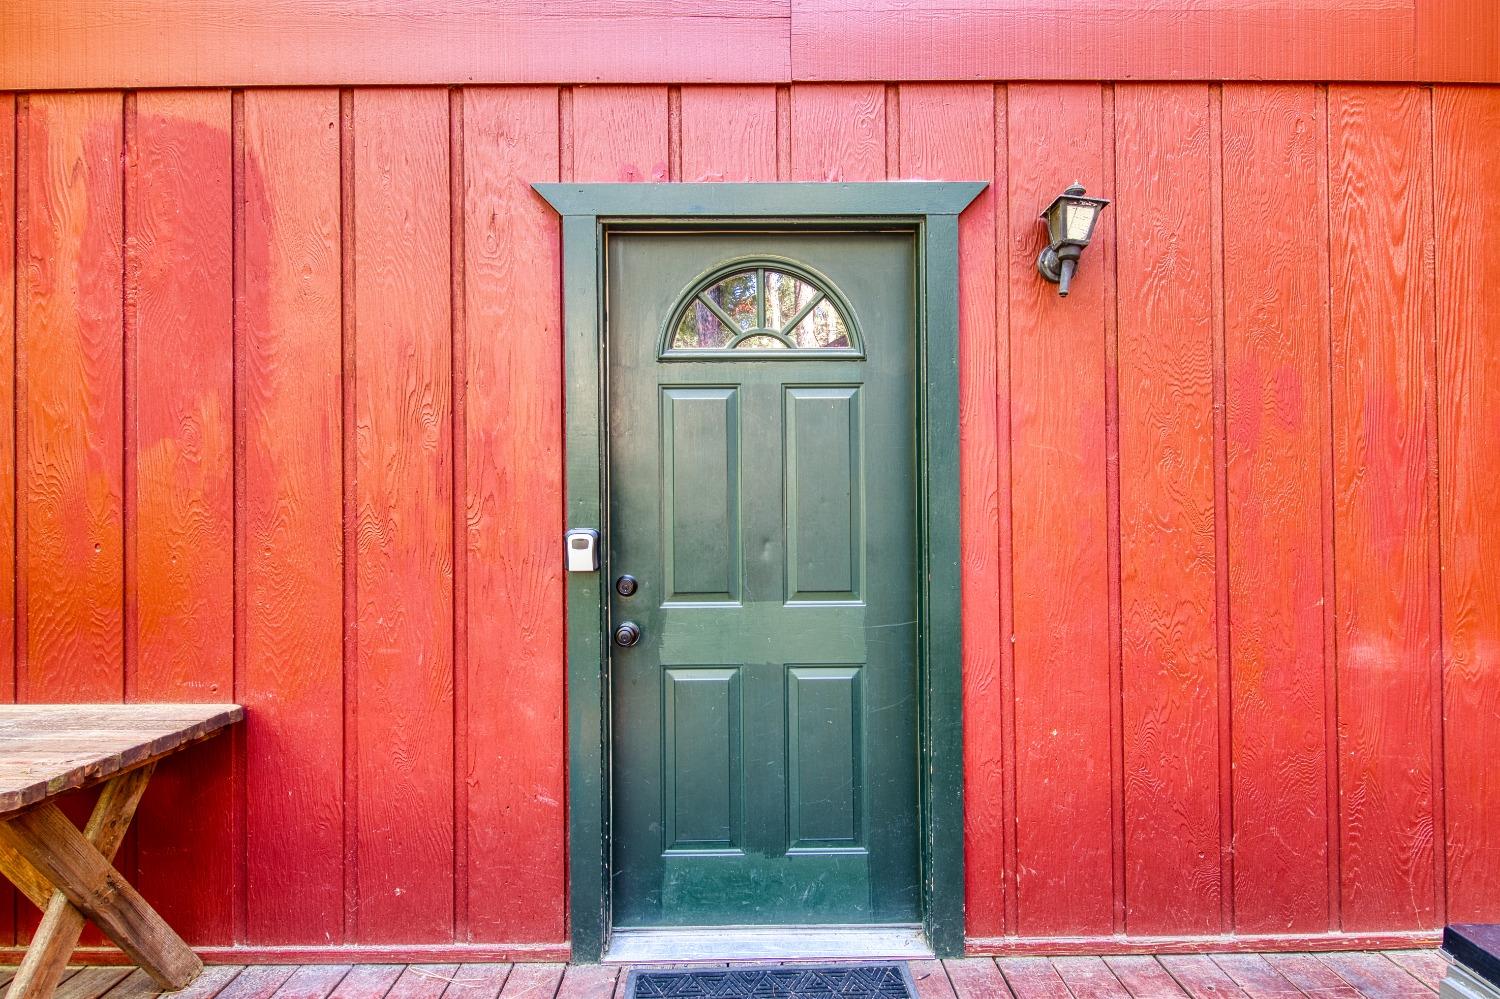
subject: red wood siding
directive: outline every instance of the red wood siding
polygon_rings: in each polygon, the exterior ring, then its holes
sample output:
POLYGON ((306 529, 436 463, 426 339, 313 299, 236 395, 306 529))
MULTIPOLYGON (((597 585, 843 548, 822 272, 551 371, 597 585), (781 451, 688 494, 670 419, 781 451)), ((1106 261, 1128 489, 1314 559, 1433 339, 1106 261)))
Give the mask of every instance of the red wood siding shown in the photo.
POLYGON ((992 0, 577 0, 562 5, 536 0, 479 3, 450 0, 287 0, 250 7, 232 0, 13 0, 0 10, 0 89, 342 85, 645 83, 769 83, 908 80, 1295 80, 1500 82, 1500 11, 1484 0, 1120 0, 1055 4, 992 0))
MULTIPOLYGON (((0 700, 236 698, 251 708, 245 731, 163 773, 123 861, 165 912, 210 953, 308 958, 351 946, 367 957, 560 956, 566 941, 564 642, 559 551, 563 454, 559 221, 527 187, 539 180, 990 180, 961 223, 961 418, 968 911, 972 947, 1070 950, 1172 938, 1182 947, 1362 943, 1455 920, 1500 920, 1500 775, 1491 743, 1500 714, 1500 535, 1492 441, 1500 434, 1500 153, 1500 92, 1483 87, 1171 83, 873 83, 223 90, 0 94, 0 329, 0 532, 0 637, 0 700), (1073 179, 1114 199, 1067 301, 1035 276, 1039 208, 1073 179)), ((26 934, 0 902, 0 949, 26 934)))

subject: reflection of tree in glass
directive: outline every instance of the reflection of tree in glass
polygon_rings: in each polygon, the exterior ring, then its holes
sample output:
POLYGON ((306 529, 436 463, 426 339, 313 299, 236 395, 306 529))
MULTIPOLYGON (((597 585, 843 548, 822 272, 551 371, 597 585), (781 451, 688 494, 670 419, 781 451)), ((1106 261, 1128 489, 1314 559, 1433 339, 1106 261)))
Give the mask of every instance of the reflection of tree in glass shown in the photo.
POLYGON ((708 291, 708 297, 722 308, 743 332, 757 326, 757 274, 753 271, 745 271, 725 278, 708 291))
POLYGON ((733 346, 747 350, 783 349, 789 345, 800 349, 845 348, 852 346, 844 317, 825 293, 810 282, 778 270, 755 268, 730 274, 700 293, 681 314, 671 349, 710 350, 733 346))
POLYGON ((842 318, 829 300, 823 299, 789 334, 798 348, 844 348, 849 346, 848 331, 842 318))

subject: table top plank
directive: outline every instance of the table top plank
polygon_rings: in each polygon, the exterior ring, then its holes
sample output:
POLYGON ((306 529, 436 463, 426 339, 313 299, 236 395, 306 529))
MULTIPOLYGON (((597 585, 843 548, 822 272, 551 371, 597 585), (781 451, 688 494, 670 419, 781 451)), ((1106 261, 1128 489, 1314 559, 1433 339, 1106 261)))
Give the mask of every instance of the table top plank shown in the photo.
POLYGON ((0 819, 66 791, 89 786, 155 760, 210 736, 243 719, 243 708, 233 704, 50 704, 42 705, 0 705, 0 819))

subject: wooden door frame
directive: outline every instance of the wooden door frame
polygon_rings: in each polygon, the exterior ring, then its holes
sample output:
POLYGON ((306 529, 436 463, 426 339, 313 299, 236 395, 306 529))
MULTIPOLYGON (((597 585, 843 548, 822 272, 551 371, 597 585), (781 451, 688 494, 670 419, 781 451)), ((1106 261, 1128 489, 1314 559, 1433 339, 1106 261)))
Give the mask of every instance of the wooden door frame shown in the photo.
MULTIPOLYGON (((879 182, 875 183, 537 184, 534 189, 562 216, 563 316, 565 401, 565 505, 567 526, 608 530, 605 334, 605 234, 644 227, 792 230, 800 228, 907 228, 916 236, 918 553, 919 794, 923 925, 930 945, 939 956, 961 956, 964 948, 964 887, 958 360, 958 216, 986 186, 984 182, 879 182)), ((573 961, 598 962, 610 936, 610 751, 606 580, 610 572, 607 542, 601 545, 601 572, 566 574, 569 914, 573 961)))

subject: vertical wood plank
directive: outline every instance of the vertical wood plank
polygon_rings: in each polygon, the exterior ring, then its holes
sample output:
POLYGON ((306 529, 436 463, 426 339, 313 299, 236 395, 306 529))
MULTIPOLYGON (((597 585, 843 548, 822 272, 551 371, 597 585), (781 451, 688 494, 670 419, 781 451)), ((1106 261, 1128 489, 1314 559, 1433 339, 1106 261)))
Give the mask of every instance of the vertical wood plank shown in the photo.
POLYGON ((1116 88, 1118 272, 1122 691, 1127 932, 1148 935, 1214 932, 1220 924, 1219 744, 1213 417, 1214 315, 1210 217, 1212 169, 1207 85, 1121 85, 1116 88))
MULTIPOLYGON (((0 93, 0 568, 0 666, 0 702, 11 702, 15 696, 15 511, 16 485, 15 446, 16 416, 15 402, 16 290, 17 194, 16 95, 0 93)), ((0 941, 4 941, 10 907, 3 904, 5 893, 0 891, 0 941)))
MULTIPOLYGON (((136 611, 134 698, 144 701, 224 701, 233 691, 233 442, 230 94, 225 90, 141 92, 136 97, 126 296, 131 322, 133 461, 135 555, 130 564, 136 611)), ((137 820, 139 883, 163 918, 194 944, 226 944, 232 940, 237 861, 234 828, 233 739, 217 739, 194 753, 162 761, 141 804, 137 820)))
POLYGON ((574 88, 572 94, 574 180, 582 181, 664 182, 668 180, 668 141, 667 88, 648 86, 587 86, 574 88))
POLYGON ((26 645, 20 689, 28 701, 118 701, 123 695, 123 449, 122 202, 123 110, 119 93, 36 94, 28 98, 26 161, 21 166, 27 193, 26 259, 17 263, 24 275, 22 350, 26 356, 25 467, 24 495, 18 500, 26 522, 26 645))
POLYGON ((1429 358, 1434 318, 1426 261, 1432 245, 1426 212, 1431 182, 1427 94, 1416 87, 1329 87, 1333 371, 1332 401, 1335 489, 1335 549, 1343 928, 1351 931, 1435 926, 1432 726, 1434 629, 1430 566, 1429 358))
POLYGON ((358 833, 359 895, 356 932, 360 942, 434 942, 451 938, 453 923, 453 687, 451 358, 450 349, 448 101, 445 90, 373 89, 354 93, 356 474, 357 560, 358 833))
POLYGON ((1500 770, 1495 751, 1495 719, 1500 716, 1500 496, 1495 441, 1500 422, 1500 320, 1493 297, 1500 286, 1500 147, 1493 138, 1500 126, 1500 90, 1444 86, 1434 90, 1436 171, 1434 229, 1444 234, 1437 271, 1437 332, 1439 348, 1441 555, 1445 789, 1446 793, 1448 921, 1500 922, 1500 770))
MULTIPOLYGON (((17 96, 0 93, 0 704, 15 700, 16 596, 16 365, 15 353, 17 324, 15 293, 17 282, 15 247, 17 240, 17 96)), ((8 884, 0 888, 0 945, 14 942, 15 894, 8 884)))
POLYGON ((776 88, 771 86, 724 87, 702 86, 683 86, 681 90, 681 132, 682 180, 688 182, 773 181, 777 179, 777 125, 776 88))
POLYGON ((879 84, 821 84, 793 86, 791 90, 791 180, 836 182, 885 180, 887 173, 887 135, 885 86, 879 84))
POLYGON ((959 362, 963 633, 965 699, 966 930, 970 936, 998 936, 1004 932, 1004 879, 1002 773, 1004 748, 1001 742, 999 673, 1003 642, 998 628, 1001 566, 998 549, 999 529, 997 382, 997 346, 995 306, 995 189, 1004 190, 1004 179, 995 180, 995 89, 987 84, 919 84, 900 87, 900 177, 915 179, 992 181, 992 185, 971 204, 960 220, 959 362))
POLYGON ((532 181, 558 178, 558 104, 556 88, 467 89, 464 99, 467 534, 468 608, 468 754, 464 776, 468 789, 470 933, 479 940, 552 942, 565 939, 566 864, 563 596, 558 544, 562 533, 562 399, 559 223, 551 209, 529 188, 532 181))
POLYGON ((1009 272, 1012 486, 1018 932, 1024 935, 1108 933, 1114 924, 1106 489, 1105 310, 1114 226, 1106 214, 1067 299, 1036 274, 1035 261, 1044 238, 1036 213, 1075 179, 1098 191, 1105 173, 1102 94, 1097 85, 1024 85, 1009 87, 1009 272))
POLYGON ((1224 290, 1233 725, 1236 925, 1241 932, 1314 932, 1329 928, 1327 750, 1325 743, 1323 502, 1321 456, 1327 440, 1326 358, 1328 302, 1317 263, 1324 256, 1327 239, 1326 207, 1321 198, 1320 153, 1326 130, 1314 86, 1227 85, 1223 89, 1224 290))
POLYGON ((239 315, 239 389, 243 442, 244 656, 237 699, 246 705, 246 850, 247 936, 253 944, 302 939, 343 941, 343 696, 342 367, 339 95, 335 90, 246 90, 244 97, 243 220, 239 315))

